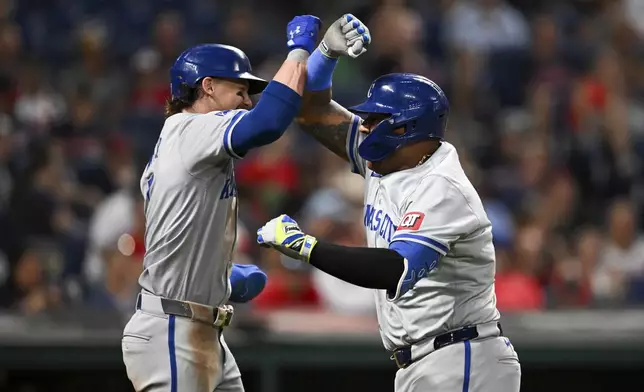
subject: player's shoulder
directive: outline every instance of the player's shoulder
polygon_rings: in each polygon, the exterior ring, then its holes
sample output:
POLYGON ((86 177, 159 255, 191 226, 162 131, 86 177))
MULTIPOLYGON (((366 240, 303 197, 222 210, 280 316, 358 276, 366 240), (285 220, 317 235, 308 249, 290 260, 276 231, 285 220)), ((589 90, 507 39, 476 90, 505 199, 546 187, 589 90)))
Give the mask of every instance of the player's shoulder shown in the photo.
POLYGON ((210 116, 218 118, 232 118, 240 115, 247 112, 247 110, 243 109, 235 109, 233 110, 229 110, 213 111, 203 115, 206 116, 210 116))
POLYGON ((455 146, 447 142, 442 142, 440 147, 430 159, 427 164, 422 166, 421 171, 421 182, 431 182, 438 186, 457 189, 462 192, 467 193, 472 191, 476 192, 465 171, 461 164, 460 158, 455 146))
POLYGON ((192 113, 186 112, 178 113, 168 117, 165 124, 166 127, 183 129, 192 128, 216 127, 220 125, 225 125, 243 115, 248 110, 240 109, 233 110, 214 111, 206 113, 192 113))
POLYGON ((460 194, 467 200, 474 200, 478 199, 478 194, 475 188, 467 176, 461 164, 456 148, 451 144, 447 142, 442 142, 441 146, 430 158, 427 162, 405 176, 401 180, 401 187, 407 189, 417 197, 454 197, 460 194))
POLYGON ((440 147, 422 164, 412 168, 393 173, 385 177, 385 181, 392 184, 392 188, 396 188, 403 193, 410 194, 418 191, 422 192, 430 187, 447 187, 455 176, 456 172, 453 167, 450 159, 455 152, 454 147, 448 143, 442 143, 440 147))
POLYGON ((464 210, 469 210, 481 220, 485 216, 483 203, 476 188, 467 175, 460 162, 460 159, 454 146, 448 143, 443 143, 447 148, 443 151, 444 155, 444 159, 432 170, 427 171, 420 181, 417 189, 418 197, 433 197, 442 198, 445 203, 449 204, 462 206, 464 210))
POLYGON ((229 119, 247 112, 247 110, 243 109, 234 109, 232 110, 223 110, 213 111, 206 113, 196 113, 184 112, 176 114, 168 118, 168 119, 176 117, 177 121, 196 120, 206 120, 221 119, 219 120, 229 119))

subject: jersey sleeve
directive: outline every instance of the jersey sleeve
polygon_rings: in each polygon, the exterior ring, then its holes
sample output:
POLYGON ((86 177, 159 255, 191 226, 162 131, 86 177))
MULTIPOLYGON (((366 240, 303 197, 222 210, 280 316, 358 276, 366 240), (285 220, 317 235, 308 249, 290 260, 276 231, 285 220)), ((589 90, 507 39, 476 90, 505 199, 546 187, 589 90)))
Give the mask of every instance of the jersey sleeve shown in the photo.
POLYGON ((215 164, 220 160, 230 158, 241 158, 232 148, 231 141, 231 137, 238 122, 249 112, 245 110, 229 110, 227 111, 218 111, 189 117, 184 124, 182 133, 180 136, 180 153, 183 161, 190 168, 201 163, 210 163, 215 164))
POLYGON ((405 270, 400 279, 396 292, 388 295, 389 300, 395 300, 413 287, 417 281, 426 276, 440 262, 440 258, 446 255, 455 241, 459 238, 477 229, 480 225, 479 219, 470 206, 467 200, 457 187, 447 179, 441 176, 429 176, 417 187, 404 204, 401 219, 388 247, 397 251, 405 260, 405 270))
POLYGON ((359 131, 359 128, 362 123, 362 119, 358 116, 354 115, 352 118, 347 136, 347 141, 346 146, 347 154, 351 167, 351 171, 364 177, 366 172, 366 162, 358 153, 358 146, 364 139, 366 135, 359 131))

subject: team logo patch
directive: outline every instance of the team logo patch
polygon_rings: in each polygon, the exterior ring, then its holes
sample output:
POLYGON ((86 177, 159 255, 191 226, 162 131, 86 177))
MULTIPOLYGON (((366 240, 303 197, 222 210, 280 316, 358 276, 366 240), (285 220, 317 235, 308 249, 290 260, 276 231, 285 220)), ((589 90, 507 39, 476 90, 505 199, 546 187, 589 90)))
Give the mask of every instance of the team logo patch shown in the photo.
POLYGON ((402 217, 401 222, 398 227, 398 231, 403 230, 418 230, 424 220, 425 214, 421 212, 408 212, 402 217))

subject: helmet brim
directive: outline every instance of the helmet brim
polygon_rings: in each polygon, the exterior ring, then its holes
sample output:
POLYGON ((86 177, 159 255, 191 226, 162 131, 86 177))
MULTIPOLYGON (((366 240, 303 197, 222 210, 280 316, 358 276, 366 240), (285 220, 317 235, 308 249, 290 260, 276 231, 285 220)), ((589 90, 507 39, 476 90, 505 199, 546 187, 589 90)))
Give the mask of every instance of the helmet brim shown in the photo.
POLYGON ((238 75, 237 77, 238 79, 247 80, 249 83, 249 87, 248 94, 253 95, 261 93, 265 89, 269 82, 250 73, 246 72, 238 75))
POLYGON ((355 106, 349 107, 348 110, 356 114, 367 114, 371 113, 386 114, 392 114, 396 113, 396 109, 392 107, 385 105, 372 102, 367 101, 355 106))

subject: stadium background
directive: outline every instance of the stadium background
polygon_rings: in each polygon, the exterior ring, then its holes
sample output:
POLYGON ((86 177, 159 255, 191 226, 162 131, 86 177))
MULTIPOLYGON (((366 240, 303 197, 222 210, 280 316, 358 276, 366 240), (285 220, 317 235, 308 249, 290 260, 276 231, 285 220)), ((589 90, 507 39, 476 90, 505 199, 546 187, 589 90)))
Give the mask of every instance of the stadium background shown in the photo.
MULTIPOLYGON (((341 60, 334 79, 334 97, 345 106, 359 101, 373 78, 392 71, 410 71, 432 78, 446 90, 452 105, 447 139, 458 147, 463 165, 484 200, 493 225, 498 258, 497 294, 504 325, 523 362, 523 391, 632 391, 644 366, 644 287, 643 187, 644 129, 644 0, 609 0, 317 1, 309 0, 1 0, 0 15, 0 391, 130 391, 120 357, 119 333, 133 309, 141 263, 143 226, 138 180, 163 124, 163 104, 168 94, 167 69, 183 48, 202 41, 235 44, 248 54, 257 73, 270 79, 285 56, 284 31, 286 22, 296 14, 313 13, 329 23, 344 12, 352 12, 371 27, 374 44, 358 61, 341 60)), ((264 294, 251 304, 238 307, 234 327, 227 332, 249 391, 392 391, 395 368, 378 341, 370 292, 346 284, 255 246, 253 233, 260 224, 281 212, 292 214, 311 234, 347 245, 362 245, 362 180, 294 127, 276 143, 252 153, 237 165, 241 226, 236 261, 260 264, 271 276, 264 294)))

